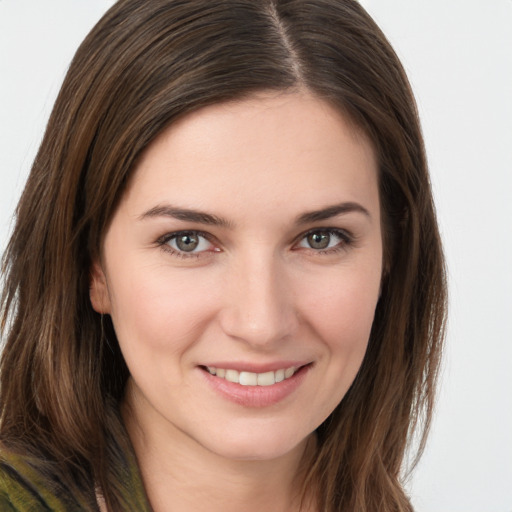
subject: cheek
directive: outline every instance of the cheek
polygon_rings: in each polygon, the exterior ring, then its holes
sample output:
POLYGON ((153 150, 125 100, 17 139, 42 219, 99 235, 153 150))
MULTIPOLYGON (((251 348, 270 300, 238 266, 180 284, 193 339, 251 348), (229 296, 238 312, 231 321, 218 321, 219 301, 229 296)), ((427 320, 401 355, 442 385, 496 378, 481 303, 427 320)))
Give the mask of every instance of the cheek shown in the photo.
POLYGON ((112 284, 112 317, 122 352, 135 351, 156 355, 161 351, 179 351, 187 346, 213 314, 214 302, 211 298, 211 294, 206 293, 208 282, 201 282, 196 279, 191 279, 187 272, 176 274, 169 272, 169 269, 156 267, 151 269, 141 269, 126 280, 126 275, 112 284))
POLYGON ((325 374, 323 383, 329 391, 323 404, 326 415, 330 413, 341 400, 352 383, 360 367, 366 351, 374 317, 380 286, 380 274, 377 267, 377 271, 352 268, 324 280, 317 280, 315 285, 310 283, 311 292, 307 302, 302 308, 307 316, 307 322, 315 337, 323 346, 325 374))
POLYGON ((308 299, 308 305, 303 308, 308 311, 308 317, 317 330, 323 333, 323 338, 336 346, 341 343, 349 345, 362 343, 366 345, 372 325, 380 287, 380 273, 371 270, 367 271, 350 269, 345 269, 337 275, 326 276, 326 279, 311 284, 308 299))
MULTIPOLYGON (((319 412, 318 416, 322 422, 330 415, 343 399, 353 382, 360 368, 366 352, 374 317, 375 308, 378 298, 378 292, 373 289, 364 290, 359 287, 352 288, 347 285, 343 288, 336 288, 319 299, 311 310, 316 319, 313 325, 317 339, 321 340, 324 348, 321 366, 323 372, 323 378, 316 391, 315 395, 319 412)), ((312 426, 317 427, 318 421, 312 426)))
POLYGON ((366 300, 359 301, 352 297, 340 297, 338 302, 333 302, 330 308, 325 308, 321 320, 316 325, 318 336, 323 342, 327 350, 329 361, 328 372, 326 376, 335 390, 333 397, 337 395, 334 406, 341 400, 348 389, 360 368, 367 348, 374 316, 374 302, 366 300))

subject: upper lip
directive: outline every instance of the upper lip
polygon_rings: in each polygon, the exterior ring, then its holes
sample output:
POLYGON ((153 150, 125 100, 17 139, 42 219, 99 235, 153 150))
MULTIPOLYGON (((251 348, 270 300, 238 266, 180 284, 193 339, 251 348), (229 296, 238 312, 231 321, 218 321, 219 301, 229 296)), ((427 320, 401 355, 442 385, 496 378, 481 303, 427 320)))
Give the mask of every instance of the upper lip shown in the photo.
POLYGON ((261 363, 234 361, 229 362, 225 361, 209 362, 209 363, 200 365, 200 366, 214 368, 229 369, 254 373, 264 373, 293 367, 298 368, 311 364, 311 361, 284 360, 282 361, 277 361, 269 363, 261 363))

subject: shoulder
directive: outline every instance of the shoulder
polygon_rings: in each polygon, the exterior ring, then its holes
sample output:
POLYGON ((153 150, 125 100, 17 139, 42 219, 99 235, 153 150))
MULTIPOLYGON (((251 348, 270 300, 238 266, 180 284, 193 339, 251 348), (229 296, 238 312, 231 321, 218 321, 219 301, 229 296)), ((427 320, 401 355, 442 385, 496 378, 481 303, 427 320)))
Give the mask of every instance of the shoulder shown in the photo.
POLYGON ((63 502, 42 479, 32 463, 31 459, 11 452, 0 446, 0 510, 8 512, 41 512, 45 511, 64 512, 68 509, 63 502))

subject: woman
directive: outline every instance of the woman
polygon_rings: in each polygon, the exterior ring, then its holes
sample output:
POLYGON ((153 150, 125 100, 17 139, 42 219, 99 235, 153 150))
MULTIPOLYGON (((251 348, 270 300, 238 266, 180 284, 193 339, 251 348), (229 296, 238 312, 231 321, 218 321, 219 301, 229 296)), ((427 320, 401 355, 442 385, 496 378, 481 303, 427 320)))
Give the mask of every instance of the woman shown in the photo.
POLYGON ((4 259, 3 329, 6 342, 1 363, 2 506, 10 510, 205 510, 409 511, 413 509, 399 482, 405 450, 416 426, 428 433, 445 318, 445 285, 442 255, 417 114, 407 79, 386 39, 357 2, 349 0, 231 1, 121 0, 110 9, 81 45, 69 69, 17 211, 17 223, 4 259))

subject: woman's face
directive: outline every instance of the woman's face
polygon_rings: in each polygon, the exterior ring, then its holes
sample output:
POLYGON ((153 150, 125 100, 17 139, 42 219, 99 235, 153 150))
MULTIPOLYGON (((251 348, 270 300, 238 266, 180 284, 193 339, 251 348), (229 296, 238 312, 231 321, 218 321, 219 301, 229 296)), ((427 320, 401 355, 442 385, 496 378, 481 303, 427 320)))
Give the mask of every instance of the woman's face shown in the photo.
POLYGON ((341 401, 355 377, 364 356, 379 294, 382 264, 382 243, 376 158, 366 138, 329 105, 307 94, 262 94, 251 99, 204 108, 171 125, 145 152, 105 235, 102 259, 92 269, 91 299, 96 310, 111 315, 124 358, 131 373, 126 399, 146 440, 175 439, 231 459, 271 459, 298 449, 341 401))

